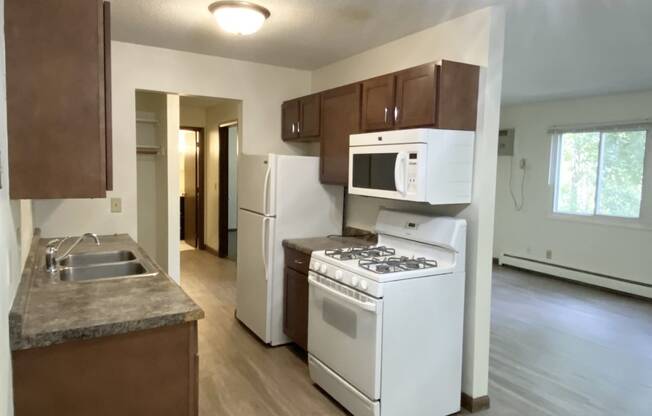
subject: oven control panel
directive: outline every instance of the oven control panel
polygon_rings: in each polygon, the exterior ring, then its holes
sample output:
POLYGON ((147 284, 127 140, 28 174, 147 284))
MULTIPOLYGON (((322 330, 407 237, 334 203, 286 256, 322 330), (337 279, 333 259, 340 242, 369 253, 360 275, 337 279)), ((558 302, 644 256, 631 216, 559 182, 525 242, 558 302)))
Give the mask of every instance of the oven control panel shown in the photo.
POLYGON ((357 290, 378 298, 382 298, 382 286, 375 281, 359 275, 327 262, 312 258, 310 264, 310 270, 332 279, 339 283, 346 285, 357 290))

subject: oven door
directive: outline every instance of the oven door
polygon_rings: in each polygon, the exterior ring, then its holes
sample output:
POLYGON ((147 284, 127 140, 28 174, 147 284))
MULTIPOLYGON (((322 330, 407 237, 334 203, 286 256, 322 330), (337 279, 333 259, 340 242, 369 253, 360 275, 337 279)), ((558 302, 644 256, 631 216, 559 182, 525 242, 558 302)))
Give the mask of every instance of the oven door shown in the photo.
POLYGON ((381 356, 382 310, 383 301, 366 295, 318 274, 310 271, 308 350, 311 354, 370 399, 377 401, 380 397, 380 366, 381 356))
POLYGON ((426 191, 427 145, 423 143, 413 143, 412 144, 386 145, 354 146, 349 147, 349 193, 375 197, 416 201, 426 201, 426 191))

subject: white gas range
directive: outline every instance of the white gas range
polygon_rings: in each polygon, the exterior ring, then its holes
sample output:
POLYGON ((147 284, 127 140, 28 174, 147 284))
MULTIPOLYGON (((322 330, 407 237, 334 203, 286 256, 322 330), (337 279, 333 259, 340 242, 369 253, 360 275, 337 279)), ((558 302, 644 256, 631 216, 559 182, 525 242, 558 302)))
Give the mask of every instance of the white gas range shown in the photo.
POLYGON ((313 252, 310 265, 309 321, 308 344, 310 374, 313 380, 356 416, 431 415, 446 415, 460 411, 465 266, 466 221, 453 218, 424 216, 381 209, 377 221, 378 245, 370 248, 353 248, 313 252))

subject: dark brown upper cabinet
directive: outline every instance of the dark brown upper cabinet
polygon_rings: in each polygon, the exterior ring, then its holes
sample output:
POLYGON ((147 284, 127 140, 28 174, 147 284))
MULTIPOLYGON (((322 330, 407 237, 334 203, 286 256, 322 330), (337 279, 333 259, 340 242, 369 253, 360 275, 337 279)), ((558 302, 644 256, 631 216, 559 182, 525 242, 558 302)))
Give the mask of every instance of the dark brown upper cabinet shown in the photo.
POLYGON ((321 110, 322 130, 320 146, 320 179, 322 183, 348 185, 349 145, 349 135, 360 132, 360 116, 361 84, 354 84, 326 91, 321 94, 321 110))
POLYGON ((361 115, 362 131, 386 130, 392 128, 394 124, 393 112, 395 97, 395 78, 394 74, 378 77, 368 80, 362 82, 362 100, 361 115))
POLYGON ((362 131, 371 131, 425 127, 462 130, 475 130, 476 126, 479 67, 450 61, 442 61, 441 65, 430 63, 391 74, 363 81, 362 118, 362 131))
POLYGON ((479 66, 443 60, 437 68, 437 81, 436 127, 441 129, 460 130, 476 130, 479 81, 479 66))
POLYGON ((5 0, 5 25, 8 143, 10 186, 10 196, 14 199, 53 198, 98 198, 106 196, 106 190, 112 187, 110 63, 110 5, 99 0, 68 0, 64 2, 45 0, 5 0))
POLYGON ((319 139, 320 131, 320 94, 314 94, 308 96, 284 102, 282 105, 282 139, 287 141, 290 140, 299 140, 306 141, 319 139))
POLYGON ((290 140, 297 139, 299 136, 297 128, 299 121, 300 107, 299 100, 298 99, 294 100, 288 101, 282 104, 282 140, 290 140))
POLYGON ((392 117, 396 128, 402 129, 422 126, 435 125, 436 69, 435 63, 416 67, 396 73, 396 99, 392 111, 392 117))

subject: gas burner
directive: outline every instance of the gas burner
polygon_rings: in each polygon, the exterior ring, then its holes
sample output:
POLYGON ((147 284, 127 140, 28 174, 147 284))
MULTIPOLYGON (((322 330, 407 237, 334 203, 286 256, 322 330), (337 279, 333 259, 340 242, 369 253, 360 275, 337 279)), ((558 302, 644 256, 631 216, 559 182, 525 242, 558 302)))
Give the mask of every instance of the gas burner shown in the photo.
POLYGON ((361 267, 372 272, 381 274, 415 270, 434 268, 438 266, 437 261, 426 259, 422 257, 418 258, 402 256, 400 257, 390 257, 366 259, 360 259, 358 264, 361 267))
POLYGON ((390 256, 395 254, 395 250, 384 246, 377 247, 370 247, 366 248, 362 247, 356 247, 339 249, 329 250, 325 250, 325 255, 332 258, 342 261, 365 258, 370 258, 386 256, 390 256))

